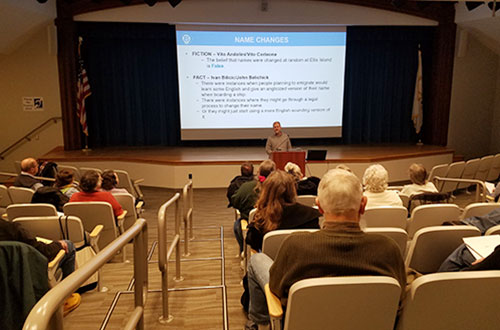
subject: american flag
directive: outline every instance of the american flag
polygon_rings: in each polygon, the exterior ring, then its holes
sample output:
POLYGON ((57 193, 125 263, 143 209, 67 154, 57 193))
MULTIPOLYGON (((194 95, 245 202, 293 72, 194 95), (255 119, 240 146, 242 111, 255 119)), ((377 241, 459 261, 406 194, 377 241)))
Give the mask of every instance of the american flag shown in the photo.
POLYGON ((81 57, 80 49, 82 41, 81 36, 79 39, 78 53, 79 65, 77 85, 77 114, 79 118, 83 133, 88 137, 88 131, 86 115, 85 100, 87 97, 91 95, 90 87, 86 71, 84 67, 83 61, 81 57))

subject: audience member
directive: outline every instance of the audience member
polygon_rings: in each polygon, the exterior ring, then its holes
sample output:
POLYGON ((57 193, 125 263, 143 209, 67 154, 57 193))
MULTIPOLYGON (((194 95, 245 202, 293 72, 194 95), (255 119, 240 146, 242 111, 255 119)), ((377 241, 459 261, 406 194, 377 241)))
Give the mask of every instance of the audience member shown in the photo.
POLYGON ((62 193, 69 198, 75 193, 80 191, 78 187, 79 186, 75 184, 74 179, 74 175, 73 171, 66 169, 61 169, 57 174, 55 180, 55 187, 62 193))
POLYGON ((246 162, 241 165, 240 169, 241 175, 236 176, 231 180, 230 184, 227 189, 227 196, 229 203, 228 207, 232 207, 231 198, 241 186, 243 184, 247 182, 255 179, 254 175, 254 171, 253 164, 249 162, 246 162))
POLYGON ((359 224, 360 217, 364 212, 367 199, 362 193, 362 187, 358 179, 352 174, 344 170, 335 169, 328 172, 321 180, 318 191, 317 204, 325 219, 321 230, 313 233, 294 233, 283 242, 274 262, 266 255, 262 253, 255 254, 251 257, 248 269, 248 276, 250 295, 249 321, 246 329, 256 329, 258 325, 264 325, 269 323, 268 311, 263 288, 268 282, 272 292, 279 297, 285 306, 290 287, 299 280, 310 278, 333 276, 377 275, 389 276, 398 280, 401 286, 403 296, 406 283, 405 268, 401 253, 396 243, 391 239, 381 235, 368 235, 361 231, 359 224))
POLYGON ((18 223, 0 220, 0 241, 16 241, 25 243, 32 246, 36 249, 50 261, 56 256, 62 248, 66 253, 61 262, 60 267, 62 272, 63 278, 67 276, 75 270, 75 249, 73 243, 68 240, 55 241, 49 244, 41 242, 24 230, 18 223))
POLYGON ((234 233, 240 248, 241 253, 243 250, 243 234, 241 228, 241 219, 248 220, 250 211, 253 209, 257 200, 259 188, 262 183, 267 178, 269 174, 276 170, 276 164, 270 160, 265 160, 260 165, 258 171, 258 180, 251 180, 241 185, 241 186, 231 198, 231 202, 234 208, 238 209, 242 217, 234 222, 234 233))
POLYGON ((500 246, 497 246, 492 254, 485 258, 476 259, 465 244, 461 244, 458 248, 453 251, 441 265, 438 272, 449 272, 471 270, 500 270, 500 246))
POLYGON ((69 201, 69 198, 61 192, 55 187, 50 187, 44 186, 37 189, 33 195, 31 201, 34 204, 39 203, 50 204, 54 206, 61 215, 63 214, 63 209, 64 205, 69 201))
POLYGON ((27 158, 21 161, 21 172, 18 176, 14 182, 14 186, 19 187, 23 187, 28 188, 36 190, 44 185, 39 180, 34 177, 38 174, 38 165, 37 161, 33 158, 27 158))
POLYGON ((268 137, 266 144, 266 152, 269 156, 275 151, 287 151, 293 148, 288 135, 281 130, 281 125, 279 121, 275 121, 273 124, 273 128, 274 134, 268 137))
POLYGON ((301 204, 296 202, 297 193, 294 178, 282 170, 277 170, 270 174, 262 185, 259 197, 256 203, 256 211, 253 222, 249 224, 246 241, 254 250, 260 251, 262 247, 263 236, 268 232, 278 229, 315 228, 319 228, 318 220, 321 215, 317 209, 301 204))
POLYGON ((319 178, 313 176, 311 177, 305 177, 302 173, 301 169, 296 163, 288 162, 285 166, 284 170, 293 176, 296 182, 297 191, 297 195, 317 195, 317 188, 319 184, 320 180, 319 178))
POLYGON ((367 168, 363 176, 363 184, 365 188, 364 196, 366 196, 368 200, 366 207, 385 206, 402 206, 403 204, 401 199, 396 191, 387 190, 388 184, 388 172, 381 164, 374 164, 367 168))
POLYGON ((424 193, 429 192, 433 192, 437 193, 438 191, 433 183, 426 180, 427 174, 425 167, 421 164, 417 164, 415 163, 409 166, 409 176, 412 183, 413 184, 405 185, 400 193, 401 195, 405 195, 410 197, 416 194, 424 193))
MULTIPOLYGON (((107 170, 103 172, 102 176, 102 180, 101 189, 105 191, 107 191, 114 195, 115 194, 130 194, 130 193, 127 189, 123 188, 118 188, 119 180, 118 175, 112 170, 107 170)), ((135 198, 134 201, 135 203, 135 198)))
POLYGON ((99 191, 102 183, 102 179, 99 173, 95 171, 86 171, 81 178, 80 183, 81 192, 74 193, 71 198, 69 202, 80 202, 101 201, 110 203, 113 209, 114 215, 116 217, 120 216, 124 212, 121 206, 115 199, 112 194, 106 191, 99 191))

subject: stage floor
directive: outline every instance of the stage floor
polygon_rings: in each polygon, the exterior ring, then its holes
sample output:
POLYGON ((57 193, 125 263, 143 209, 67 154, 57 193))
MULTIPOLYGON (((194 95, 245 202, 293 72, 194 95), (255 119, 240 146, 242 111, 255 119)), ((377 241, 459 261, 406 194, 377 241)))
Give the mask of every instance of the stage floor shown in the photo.
MULTIPOLYGON (((42 156, 41 159, 59 162, 91 162, 112 161, 172 165, 229 165, 240 164, 245 161, 250 161, 257 164, 268 158, 263 147, 246 146, 242 147, 126 147, 104 148, 87 151, 78 150, 65 152, 62 146, 54 149, 42 156)), ((453 154, 454 150, 445 147, 426 145, 421 146, 392 144, 393 145, 357 145, 323 146, 302 147, 301 150, 316 149, 327 149, 326 163, 370 163, 409 158, 415 158, 436 155, 453 154)), ((325 161, 310 161, 310 163, 319 163, 325 161)))

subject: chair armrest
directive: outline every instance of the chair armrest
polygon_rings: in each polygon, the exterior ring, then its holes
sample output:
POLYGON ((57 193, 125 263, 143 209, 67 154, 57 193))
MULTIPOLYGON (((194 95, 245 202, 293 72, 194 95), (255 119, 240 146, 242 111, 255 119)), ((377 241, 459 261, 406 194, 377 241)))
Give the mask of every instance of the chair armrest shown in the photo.
POLYGON ((139 215, 142 213, 142 208, 144 204, 144 202, 143 201, 139 201, 136 205, 135 207, 136 209, 136 214, 139 215))
POLYGON ((65 255, 65 251, 62 249, 61 249, 54 258, 48 264, 48 268, 49 272, 53 270, 51 269, 57 268, 62 259, 65 255))
POLYGON ((62 260, 65 255, 65 250, 61 249, 54 258, 49 262, 47 267, 48 277, 50 287, 54 287, 58 282, 59 278, 58 277, 58 271, 60 264, 62 260))
POLYGON ((123 213, 116 217, 117 221, 123 221, 125 218, 128 212, 126 211, 128 210, 123 210, 123 213))
POLYGON ((138 179, 132 180, 134 184, 138 184, 144 182, 144 180, 145 179, 142 178, 138 179))
POLYGON ((2 214, 2 219, 8 221, 8 217, 7 213, 3 213, 5 214, 2 214))
POLYGON ((484 196, 486 197, 487 202, 494 202, 495 200, 496 199, 492 196, 488 195, 484 196))
POLYGON ((100 235, 104 227, 102 226, 104 225, 98 225, 96 226, 95 226, 91 233, 88 235, 89 239, 89 243, 90 245, 94 250, 97 254, 99 252, 98 243, 98 241, 100 237, 100 235))
POLYGON ((265 286, 265 294, 269 313, 271 322, 271 329, 276 330, 281 329, 281 320, 283 317, 283 310, 280 299, 272 293, 269 287, 268 282, 265 286))

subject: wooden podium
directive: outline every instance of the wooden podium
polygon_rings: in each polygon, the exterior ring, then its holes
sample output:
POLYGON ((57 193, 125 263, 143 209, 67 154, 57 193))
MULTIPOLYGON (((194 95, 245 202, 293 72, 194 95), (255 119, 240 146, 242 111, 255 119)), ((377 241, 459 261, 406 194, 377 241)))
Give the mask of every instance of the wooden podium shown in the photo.
POLYGON ((305 165, 306 151, 276 151, 271 154, 271 158, 276 164, 277 169, 283 170, 287 162, 292 162, 298 165, 301 169, 302 173, 305 173, 305 165))

